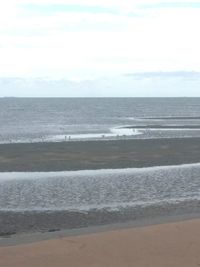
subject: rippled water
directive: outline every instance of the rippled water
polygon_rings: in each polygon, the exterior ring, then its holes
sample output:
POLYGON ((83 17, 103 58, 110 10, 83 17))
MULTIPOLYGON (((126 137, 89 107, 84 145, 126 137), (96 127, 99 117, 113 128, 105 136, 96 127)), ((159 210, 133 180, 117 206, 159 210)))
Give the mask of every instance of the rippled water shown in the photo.
POLYGON ((17 142, 58 141, 84 139, 95 139, 123 137, 138 138, 183 137, 194 136, 200 136, 200 129, 193 129, 189 127, 192 125, 200 126, 200 98, 103 98, 54 98, 50 99, 46 98, 29 99, 23 98, 2 98, 0 101, 0 143, 17 142), (186 125, 188 129, 154 129, 156 125, 186 125), (128 126, 146 126, 147 124, 151 129, 130 130, 121 128, 128 126))
MULTIPOLYGON (((5 98, 0 100, 0 143, 17 142, 65 141, 94 139, 133 138, 191 137, 200 136, 200 98, 183 98, 163 99, 159 98, 145 99, 128 98, 94 99, 85 98, 81 99, 35 99, 5 98), (125 128, 130 125, 133 128, 125 128)), ((163 208, 175 203, 179 203, 184 207, 185 200, 195 204, 200 201, 200 164, 187 165, 170 167, 158 167, 135 169, 86 171, 45 173, 0 173, 0 211, 63 211, 72 211, 85 212, 93 210, 100 211, 119 211, 134 207, 139 210, 144 207, 159 205, 163 208)))
POLYGON ((128 207, 143 207, 152 204, 160 203, 164 206, 171 203, 182 202, 186 200, 200 200, 200 164, 185 165, 166 167, 156 167, 136 169, 103 170, 87 171, 78 171, 47 173, 0 173, 0 210, 12 210, 16 211, 31 210, 35 210, 39 211, 46 210, 72 210, 85 211, 93 209, 101 210, 104 209, 110 210, 115 209, 119 210, 128 207))

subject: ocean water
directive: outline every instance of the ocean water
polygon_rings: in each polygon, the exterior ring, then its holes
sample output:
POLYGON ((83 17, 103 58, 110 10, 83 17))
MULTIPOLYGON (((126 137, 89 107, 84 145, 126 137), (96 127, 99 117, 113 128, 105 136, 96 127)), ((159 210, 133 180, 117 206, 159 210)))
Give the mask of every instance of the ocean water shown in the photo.
POLYGON ((200 98, 34 98, 0 98, 0 143, 33 142, 42 142, 63 141, 103 139, 128 138, 141 138, 184 137, 200 136, 200 98), (126 128, 127 126, 132 128, 126 128))
POLYGON ((94 170, 78 171, 39 173, 0 173, 0 210, 9 211, 25 211, 29 210, 44 211, 68 210, 69 211, 88 211, 92 209, 100 210, 104 209, 111 210, 118 210, 129 207, 142 207, 155 204, 167 205, 171 203, 178 203, 188 200, 192 201, 197 199, 200 203, 200 163, 198 164, 192 164, 176 166, 151 167, 145 168, 136 168, 112 170, 94 170))
MULTIPOLYGON (((103 98, 51 99, 1 98, 0 103, 0 143, 33 142, 42 142, 86 140, 108 140, 118 138, 157 138, 190 137, 200 137, 200 98, 103 98)), ((121 212, 132 208, 140 214, 141 210, 151 206, 151 213, 159 206, 163 213, 173 206, 174 210, 185 209, 185 202, 191 212, 200 208, 200 163, 187 165, 133 169, 84 171, 45 173, 0 173, 0 212, 17 212, 29 216, 31 211, 42 212, 70 211, 87 212, 94 210, 99 212, 106 211, 106 215, 114 211, 121 212)))

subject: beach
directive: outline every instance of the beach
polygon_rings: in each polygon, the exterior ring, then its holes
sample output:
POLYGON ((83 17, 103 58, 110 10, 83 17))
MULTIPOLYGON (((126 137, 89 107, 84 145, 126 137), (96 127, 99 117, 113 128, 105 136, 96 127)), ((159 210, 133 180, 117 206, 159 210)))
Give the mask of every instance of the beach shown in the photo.
POLYGON ((19 100, 5 100, 4 107, 0 108, 4 115, 0 118, 1 122, 0 149, 0 267, 47 266, 114 266, 199 266, 199 239, 198 235, 200 207, 200 149, 198 101, 192 99, 187 110, 182 109, 182 100, 136 100, 122 99, 104 100, 60 100, 42 99, 38 101, 21 99, 19 100), (16 124, 15 112, 20 119, 16 124), (80 113, 77 104, 83 106, 80 113), (30 109, 29 104, 37 108, 30 109))
POLYGON ((74 0, 12 0, 0 2, 0 18, 1 22, 0 37, 0 207, 0 267, 200 267, 200 89, 200 39, 197 34, 200 21, 200 1, 128 0, 122 1, 74 0))
POLYGON ((200 223, 200 219, 186 221, 133 228, 108 231, 100 233, 85 234, 78 236, 67 236, 60 234, 54 239, 43 241, 28 242, 25 244, 12 244, 12 241, 9 246, 0 246, 0 266, 5 267, 28 267, 35 266, 42 267, 46 266, 51 267, 64 267, 68 266, 79 267, 92 267, 96 266, 101 267, 119 267, 123 266, 152 267, 158 266, 163 267, 195 267, 200 266, 200 237, 199 233, 200 223))

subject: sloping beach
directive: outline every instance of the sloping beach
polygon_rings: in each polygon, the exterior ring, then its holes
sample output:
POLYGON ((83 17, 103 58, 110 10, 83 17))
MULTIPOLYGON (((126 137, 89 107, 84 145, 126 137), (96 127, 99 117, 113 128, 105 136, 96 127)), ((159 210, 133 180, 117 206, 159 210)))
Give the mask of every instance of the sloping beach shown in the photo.
MULTIPOLYGON (((0 169, 0 267, 47 266, 112 266, 199 266, 199 239, 198 234, 199 220, 187 221, 193 219, 198 219, 200 212, 200 184, 199 180, 200 160, 199 116, 192 114, 188 117, 180 116, 178 111, 176 117, 171 117, 171 108, 169 119, 160 117, 144 118, 132 118, 132 102, 125 117, 106 116, 96 112, 98 120, 88 121, 88 113, 85 119, 79 113, 75 126, 74 120, 56 121, 59 116, 56 106, 53 122, 49 112, 44 113, 46 117, 42 119, 37 111, 31 112, 30 116, 37 119, 32 126, 28 117, 19 124, 10 123, 13 113, 8 117, 9 127, 1 123, 0 169), (133 133, 142 129, 143 134, 130 136, 123 135, 112 138, 106 138, 103 133, 110 134, 111 129, 116 129, 122 129, 129 130, 133 133), (84 138, 79 141, 74 138, 75 134, 81 134, 84 138), (101 136, 98 140, 85 138, 85 136, 96 136, 101 136), (69 136, 72 132, 73 138, 65 140, 65 135, 69 136)), ((63 118, 66 118, 65 104, 62 109, 63 118)), ((150 104, 146 116, 152 109, 150 104)), ((52 110, 52 103, 47 110, 52 110)), ((157 112, 151 115, 156 116, 157 112)))
POLYGON ((28 267, 26 266, 49 267, 91 267, 119 267, 123 266, 130 267, 134 266, 141 267, 153 267, 157 266, 162 267, 195 267, 200 266, 200 237, 199 232, 200 224, 200 220, 193 220, 189 221, 180 222, 136 228, 112 231, 73 237, 67 237, 59 234, 56 239, 19 245, 4 247, 0 247, 0 266, 5 267, 28 267))

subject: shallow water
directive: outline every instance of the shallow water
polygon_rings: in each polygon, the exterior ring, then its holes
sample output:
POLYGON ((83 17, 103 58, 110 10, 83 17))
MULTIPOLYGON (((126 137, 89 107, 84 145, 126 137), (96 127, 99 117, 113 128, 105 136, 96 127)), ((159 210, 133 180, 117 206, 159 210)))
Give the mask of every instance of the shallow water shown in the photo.
POLYGON ((158 204, 164 206, 175 203, 180 203, 186 201, 200 200, 200 164, 189 164, 187 165, 130 169, 108 170, 82 171, 56 172, 46 173, 0 173, 0 211, 42 211, 49 210, 54 211, 58 210, 71 211, 108 210, 118 210, 130 207, 136 207, 141 208, 149 205, 153 206, 158 204))
POLYGON ((136 132, 120 128, 127 126, 164 125, 200 125, 200 98, 97 98, 35 98, 0 98, 0 143, 21 142, 34 142, 74 140, 102 139, 106 138, 111 139, 120 137, 123 138, 149 138, 172 137, 183 137, 200 136, 200 130, 195 129, 186 130, 182 129, 176 130, 171 129, 167 130, 161 130, 141 129, 136 132))

